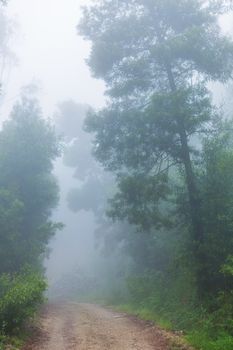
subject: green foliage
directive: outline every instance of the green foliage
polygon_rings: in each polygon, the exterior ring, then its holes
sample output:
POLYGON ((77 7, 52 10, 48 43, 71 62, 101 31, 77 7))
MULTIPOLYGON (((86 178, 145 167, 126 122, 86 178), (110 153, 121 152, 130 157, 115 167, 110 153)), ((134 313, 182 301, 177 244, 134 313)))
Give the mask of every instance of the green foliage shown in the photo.
POLYGON ((1 228, 0 233, 0 332, 3 336, 19 332, 26 320, 33 316, 38 307, 43 301, 43 293, 46 288, 46 284, 41 272, 43 268, 41 262, 46 251, 49 240, 61 226, 61 224, 53 223, 50 219, 51 214, 58 201, 58 187, 55 179, 52 174, 53 162, 60 153, 59 141, 51 124, 42 117, 40 110, 36 101, 25 97, 14 108, 10 118, 3 125, 0 135, 0 224, 1 228), (25 269, 25 265, 30 267, 25 269))
POLYGON ((146 273, 141 276, 137 276, 133 278, 129 278, 128 283, 129 291, 131 296, 130 301, 134 305, 140 310, 150 310, 152 314, 161 319, 168 321, 173 329, 180 330, 189 329, 195 325, 198 321, 200 314, 199 310, 195 314, 194 310, 196 306, 196 290, 192 275, 189 270, 177 270, 177 278, 171 273, 169 280, 169 274, 150 274, 146 273))
POLYGON ((205 253, 205 267, 203 273, 203 281, 206 293, 217 293, 222 290, 224 291, 233 289, 233 281, 231 273, 230 275, 231 257, 233 246, 232 234, 233 232, 233 182, 232 178, 233 168, 233 158, 232 137, 228 122, 227 124, 217 126, 218 131, 215 135, 205 140, 203 155, 202 174, 200 177, 201 180, 202 206, 203 219, 205 227, 205 237, 201 248, 205 253))
POLYGON ((33 316, 38 307, 43 300, 43 293, 46 287, 46 284, 43 277, 38 273, 33 272, 29 271, 16 275, 9 275, 5 274, 0 276, 0 325, 1 333, 3 334, 7 333, 8 334, 16 331, 22 326, 26 319, 33 316))
MULTIPOLYGON (((221 279, 219 272, 223 259, 219 256, 213 264, 214 249, 218 247, 215 241, 219 225, 223 227, 226 216, 229 220, 227 227, 230 229, 230 211, 220 223, 220 213, 212 220, 208 211, 211 206, 211 193, 204 194, 208 186, 201 182, 210 183, 213 191, 215 183, 205 173, 205 179, 199 179, 199 165, 203 151, 200 146, 201 135, 213 132, 217 112, 212 103, 207 83, 211 81, 226 82, 231 76, 233 69, 233 42, 226 36, 222 35, 218 22, 218 17, 226 7, 222 5, 193 0, 183 0, 178 2, 174 0, 156 1, 135 0, 126 1, 104 1, 85 7, 84 15, 79 28, 84 38, 91 41, 92 47, 89 59, 90 68, 95 75, 105 81, 110 101, 103 110, 90 113, 86 121, 86 130, 94 134, 94 154, 104 167, 117 175, 119 192, 112 201, 113 206, 110 210, 111 217, 127 220, 138 227, 143 234, 150 229, 154 229, 167 224, 166 217, 170 216, 168 208, 178 209, 176 186, 168 186, 172 195, 168 196, 162 179, 166 177, 167 184, 174 183, 174 173, 183 172, 183 181, 179 184, 186 195, 186 230, 189 234, 189 244, 187 257, 196 265, 196 281, 201 299, 205 290, 212 290, 217 278, 221 279), (164 200, 172 202, 162 214, 164 200), (215 276, 211 282, 214 269, 215 276), (209 244, 212 248, 206 251, 209 244), (215 218, 219 218, 218 226, 215 218)), ((201 171, 208 172, 209 164, 205 163, 201 171)), ((225 166, 220 166, 218 174, 219 179, 223 170, 225 166)), ((183 222, 183 215, 179 215, 179 223, 183 222)), ((230 163, 228 159, 228 170, 230 175, 230 163)))
POLYGON ((127 1, 105 0, 86 7, 79 29, 86 40, 91 41, 92 47, 88 63, 95 76, 104 80, 110 101, 103 110, 89 113, 86 123, 86 130, 94 134, 94 155, 106 169, 117 175, 118 192, 111 201, 111 207, 108 212, 112 218, 127 221, 138 228, 119 236, 127 252, 133 258, 134 264, 128 283, 130 306, 144 318, 167 320, 172 328, 185 330, 191 342, 201 349, 232 349, 232 304, 233 278, 232 274, 233 228, 233 153, 232 120, 228 123, 217 120, 218 112, 213 104, 208 90, 210 81, 226 82, 233 74, 233 42, 221 33, 217 18, 229 8, 229 1, 166 0, 162 1, 131 0, 127 1))
POLYGON ((18 350, 22 348, 24 343, 23 340, 16 337, 11 336, 11 337, 4 335, 0 335, 0 350, 5 350, 9 349, 14 350, 18 350))
POLYGON ((215 340, 211 339, 206 332, 200 329, 191 333, 185 337, 196 349, 205 350, 231 350, 233 346, 233 337, 229 336, 228 334, 224 334, 220 336, 215 340))
POLYGON ((0 221, 1 225, 0 238, 0 259, 1 263, 0 268, 0 272, 5 272, 9 270, 17 270, 19 262, 18 257, 20 252, 21 240, 21 236, 20 232, 22 223, 22 216, 24 212, 24 207, 23 203, 18 200, 14 195, 7 190, 1 189, 0 192, 0 221))
POLYGON ((167 201, 167 198, 170 193, 170 190, 166 174, 162 174, 156 177, 151 176, 146 178, 142 175, 131 177, 123 177, 119 185, 119 191, 111 201, 111 208, 107 213, 113 218, 122 220, 127 219, 129 223, 139 226, 144 230, 148 230, 152 227, 160 228, 161 227, 169 226, 169 221, 167 216, 164 212, 163 207, 167 201))
POLYGON ((42 117, 40 110, 36 101, 25 97, 14 108, 10 119, 5 122, 0 133, 0 166, 2 170, 0 176, 0 217, 2 229, 0 235, 1 248, 0 249, 0 272, 15 272, 19 270, 26 264, 35 265, 39 264, 40 256, 45 253, 49 240, 54 234, 58 227, 50 221, 51 210, 55 207, 58 201, 58 186, 52 174, 53 162, 59 154, 59 143, 52 125, 42 117))
POLYGON ((204 308, 196 302, 194 285, 190 280, 190 273, 187 271, 182 278, 180 272, 178 279, 174 281, 174 276, 170 276, 172 279, 169 284, 168 277, 151 275, 146 274, 139 277, 129 278, 128 283, 130 292, 129 297, 125 304, 118 303, 117 309, 121 311, 136 315, 142 319, 153 322, 165 329, 178 331, 183 335, 185 340, 198 349, 205 350, 215 349, 218 350, 232 349, 233 341, 232 326, 232 294, 227 296, 226 294, 219 295, 215 310, 211 312, 204 308))
MULTIPOLYGON (((131 106, 127 108, 123 106, 119 106, 115 104, 97 114, 89 113, 86 122, 86 131, 95 133, 94 146, 94 153, 98 160, 109 170, 116 172, 122 171, 125 177, 125 167, 131 172, 136 175, 141 174, 153 176, 162 172, 166 173, 169 168, 183 162, 182 150, 179 133, 179 127, 175 117, 177 113, 184 121, 186 132, 189 138, 194 134, 198 133, 201 127, 203 132, 210 127, 206 124, 211 121, 214 111, 211 105, 210 95, 203 85, 198 85, 186 88, 181 88, 175 92, 154 92, 150 99, 143 108, 131 106)), ((195 155, 194 150, 189 151, 195 155)))
POLYGON ((221 271, 224 275, 231 276, 233 276, 233 256, 229 256, 227 259, 226 263, 222 266, 221 271))
POLYGON ((164 74, 167 59, 178 69, 176 73, 179 77, 181 86, 185 75, 192 69, 200 71, 205 76, 223 80, 228 77, 232 67, 232 43, 220 34, 217 18, 224 5, 219 3, 213 12, 213 1, 203 7, 203 1, 189 0, 183 0, 178 3, 174 0, 157 1, 116 1, 111 1, 103 1, 85 8, 84 17, 78 28, 86 39, 92 41, 93 45, 89 63, 95 75, 104 79, 108 86, 110 95, 123 97, 127 93, 131 95, 155 89, 164 86, 164 74), (112 73, 119 78, 114 79, 112 73))

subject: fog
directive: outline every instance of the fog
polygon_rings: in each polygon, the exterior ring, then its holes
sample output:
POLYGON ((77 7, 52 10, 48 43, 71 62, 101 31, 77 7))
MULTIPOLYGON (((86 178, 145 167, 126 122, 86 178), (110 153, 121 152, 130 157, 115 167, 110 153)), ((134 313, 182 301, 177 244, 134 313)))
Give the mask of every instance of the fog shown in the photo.
MULTIPOLYGON (((3 84, 3 90, 1 108, 1 122, 6 119, 15 101, 20 95, 24 86, 33 85, 37 87, 36 96, 40 101, 44 115, 50 118, 54 118, 60 102, 72 99, 77 102, 99 108, 104 104, 104 83, 93 79, 85 62, 91 46, 79 36, 76 28, 81 12, 80 7, 87 1, 67 0, 41 0, 11 0, 5 10, 12 27, 12 34, 8 44, 11 49, 12 58, 4 69, 2 80, 3 84)), ((95 226, 93 214, 86 212, 75 213, 68 209, 67 200, 67 195, 71 188, 79 187, 81 182, 74 178, 75 169, 67 167, 63 164, 63 158, 56 162, 54 172, 58 180, 60 188, 60 204, 54 214, 54 220, 64 223, 65 227, 52 241, 50 245, 50 259, 45 263, 50 287, 66 275, 70 275, 74 270, 79 268, 90 269, 90 265, 96 258, 96 244, 94 234, 95 226)), ((80 121, 76 124, 80 126, 80 121)))
POLYGON ((57 103, 67 99, 71 99, 98 107, 104 104, 104 99, 103 94, 104 88, 103 83, 92 78, 85 61, 89 51, 89 44, 82 39, 77 33, 76 27, 81 14, 80 7, 85 1, 70 0, 66 1, 60 0, 44 0, 40 1, 34 0, 30 1, 24 0, 11 0, 6 9, 9 17, 14 23, 14 32, 10 45, 17 59, 17 65, 12 65, 10 74, 5 83, 5 107, 8 111, 14 98, 19 95, 21 87, 28 84, 33 81, 37 82, 41 90, 40 99, 45 112, 48 115, 53 114, 57 103))
POLYGON ((233 349, 233 71, 233 0, 0 0, 0 349, 120 349, 188 348, 224 350, 233 349))
MULTIPOLYGON (((76 27, 81 15, 81 6, 88 1, 70 0, 10 0, 5 11, 12 22, 13 33, 9 45, 12 49, 12 59, 5 71, 3 78, 3 93, 1 107, 1 121, 5 120, 15 101, 20 95, 23 87, 34 83, 38 88, 37 94, 46 117, 53 118, 56 126, 65 139, 65 150, 77 151, 73 144, 78 140, 78 149, 83 149, 83 153, 78 160, 65 161, 65 155, 56 162, 54 171, 60 187, 60 203, 53 215, 56 221, 64 223, 64 229, 53 238, 50 244, 50 256, 45 263, 50 287, 54 292, 53 287, 63 283, 64 291, 67 287, 66 282, 72 274, 85 274, 93 279, 100 272, 99 267, 106 266, 106 258, 109 266, 114 266, 114 248, 111 253, 112 258, 106 257, 103 247, 103 238, 95 232, 102 225, 98 222, 99 210, 95 214, 93 208, 73 210, 68 202, 68 195, 72 189, 81 189, 86 182, 92 181, 96 174, 96 168, 90 167, 90 173, 82 175, 83 169, 79 169, 78 162, 85 167, 87 159, 86 146, 90 155, 90 140, 83 139, 83 145, 81 127, 83 119, 83 113, 78 110, 80 106, 90 106, 98 109, 105 104, 104 83, 92 77, 85 61, 90 51, 90 44, 86 42, 78 35, 76 27), (69 119, 69 115, 61 115, 67 117, 67 121, 61 125, 61 118, 59 121, 60 106, 65 100, 77 105, 76 121, 69 119), (70 136, 65 124, 71 123, 74 133, 70 136)), ((218 86, 213 86, 216 101, 220 103, 224 100, 225 90, 218 86)), ((224 31, 232 30, 232 15, 220 19, 224 31)), ((114 192, 112 181, 108 188, 114 192)), ((58 295, 63 294, 59 290, 58 295)))

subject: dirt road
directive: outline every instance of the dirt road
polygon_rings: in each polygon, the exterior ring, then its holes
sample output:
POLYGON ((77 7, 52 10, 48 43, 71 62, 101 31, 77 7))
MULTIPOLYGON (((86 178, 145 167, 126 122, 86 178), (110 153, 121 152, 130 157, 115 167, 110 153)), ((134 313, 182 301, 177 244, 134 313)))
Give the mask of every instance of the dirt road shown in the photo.
POLYGON ((23 350, 103 350, 169 350, 168 341, 164 338, 160 330, 153 326, 128 317, 123 314, 116 313, 94 305, 86 304, 67 303, 62 305, 50 305, 42 312, 40 324, 40 330, 31 341, 27 343, 23 350))

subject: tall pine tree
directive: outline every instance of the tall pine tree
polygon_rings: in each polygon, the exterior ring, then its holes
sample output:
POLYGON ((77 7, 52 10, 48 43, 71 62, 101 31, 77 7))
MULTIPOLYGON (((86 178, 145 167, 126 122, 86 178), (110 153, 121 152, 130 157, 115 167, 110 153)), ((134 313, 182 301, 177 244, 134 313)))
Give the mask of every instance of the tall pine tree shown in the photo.
MULTIPOLYGON (((98 113, 91 115, 87 121, 88 130, 95 133, 94 151, 97 157, 109 170, 114 171, 125 180, 125 176, 133 178, 141 176, 153 183, 152 191, 156 191, 172 166, 180 165, 184 171, 189 202, 189 208, 193 247, 193 252, 198 268, 197 276, 200 292, 202 288, 202 268, 205 259, 201 247, 204 236, 204 229, 199 192, 194 165, 196 151, 190 141, 197 135, 208 129, 215 113, 212 105, 207 83, 211 81, 226 82, 231 76, 233 69, 233 43, 222 34, 218 22, 218 16, 228 9, 227 2, 195 0, 137 0, 101 0, 84 9, 84 15, 79 27, 83 37, 92 42, 92 48, 88 63, 95 77, 103 79, 106 84, 109 101, 106 108, 98 113), (151 181, 152 177, 158 181, 151 181)), ((164 198, 164 190, 160 195, 164 198)), ((130 201, 129 195, 125 201, 130 201)))

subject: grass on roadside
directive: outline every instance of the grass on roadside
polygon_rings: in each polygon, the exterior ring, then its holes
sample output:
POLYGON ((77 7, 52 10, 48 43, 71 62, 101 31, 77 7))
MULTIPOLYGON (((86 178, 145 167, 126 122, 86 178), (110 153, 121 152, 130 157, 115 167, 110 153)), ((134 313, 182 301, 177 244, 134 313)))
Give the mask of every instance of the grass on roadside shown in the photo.
MULTIPOLYGON (((182 338, 186 343, 199 350, 233 350, 233 337, 225 333, 217 335, 215 339, 209 335, 208 326, 197 329, 191 330, 184 332, 182 338)), ((122 304, 114 307, 115 310, 129 314, 134 315, 146 321, 151 321, 163 329, 169 331, 174 331, 173 323, 165 318, 159 316, 152 310, 148 308, 144 307, 138 307, 131 304, 122 304)), ((206 323, 202 319, 202 324, 206 323)))
POLYGON ((7 350, 5 349, 12 350, 19 350, 23 346, 24 340, 17 337, 10 337, 3 335, 1 336, 0 337, 0 350, 7 350))

